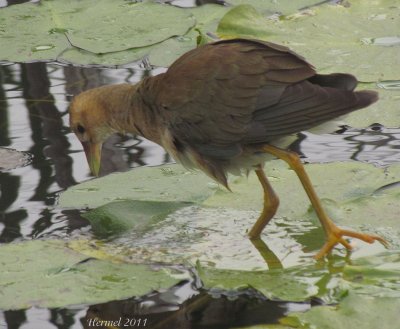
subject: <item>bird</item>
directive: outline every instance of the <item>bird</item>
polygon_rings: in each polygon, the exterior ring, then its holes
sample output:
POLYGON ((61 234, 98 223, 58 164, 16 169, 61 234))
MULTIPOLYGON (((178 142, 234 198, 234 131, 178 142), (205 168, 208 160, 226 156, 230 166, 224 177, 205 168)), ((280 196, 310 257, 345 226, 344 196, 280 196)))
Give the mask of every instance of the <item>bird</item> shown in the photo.
POLYGON ((353 249, 347 238, 355 238, 370 243, 377 241, 387 244, 383 237, 343 229, 337 226, 326 213, 298 154, 287 149, 296 134, 318 127, 354 111, 367 107, 378 100, 378 93, 370 90, 355 91, 358 81, 353 75, 342 73, 318 74, 315 68, 301 56, 284 46, 269 42, 253 39, 235 38, 215 41, 195 48, 182 55, 163 73, 145 78, 136 84, 123 84, 107 85, 84 91, 73 98, 69 108, 71 129, 82 144, 91 172, 95 175, 99 175, 102 143, 111 135, 115 133, 140 135, 160 145, 178 162, 189 169, 199 169, 230 191, 227 177, 229 173, 238 174, 254 170, 263 188, 263 208, 259 217, 247 233, 251 240, 261 239, 261 232, 274 216, 279 206, 279 199, 263 170, 265 163, 274 157, 285 161, 297 175, 318 217, 325 234, 325 242, 320 251, 313 256, 318 260, 329 254, 336 245, 340 244, 349 250, 353 249))

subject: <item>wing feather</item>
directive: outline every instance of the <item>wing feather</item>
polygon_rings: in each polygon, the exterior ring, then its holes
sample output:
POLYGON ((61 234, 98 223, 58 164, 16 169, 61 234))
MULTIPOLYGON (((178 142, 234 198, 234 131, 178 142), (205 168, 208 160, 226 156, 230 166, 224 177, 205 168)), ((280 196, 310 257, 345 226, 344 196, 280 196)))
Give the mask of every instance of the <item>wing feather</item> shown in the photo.
POLYGON ((182 145, 194 150, 204 157, 227 160, 240 154, 244 145, 256 143, 267 143, 286 135, 296 133, 366 105, 376 100, 376 95, 351 92, 357 81, 350 75, 341 74, 326 76, 316 75, 314 68, 301 57, 285 47, 255 40, 234 39, 216 42, 198 48, 187 53, 175 62, 144 97, 152 97, 158 114, 168 128, 170 135, 182 145))

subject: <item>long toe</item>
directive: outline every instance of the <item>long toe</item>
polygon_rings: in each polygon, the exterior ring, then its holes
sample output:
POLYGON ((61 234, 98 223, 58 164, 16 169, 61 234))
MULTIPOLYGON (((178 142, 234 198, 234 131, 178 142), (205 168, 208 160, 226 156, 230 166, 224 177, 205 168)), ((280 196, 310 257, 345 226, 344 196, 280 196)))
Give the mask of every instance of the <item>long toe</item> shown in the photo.
POLYGON ((327 255, 337 244, 341 244, 347 249, 351 251, 352 247, 343 237, 350 237, 358 239, 368 243, 372 243, 378 241, 384 245, 384 246, 388 246, 388 242, 383 238, 379 236, 375 235, 371 235, 359 232, 352 231, 339 228, 340 227, 333 226, 327 233, 327 237, 326 241, 324 245, 321 249, 314 257, 316 259, 320 259, 327 255))

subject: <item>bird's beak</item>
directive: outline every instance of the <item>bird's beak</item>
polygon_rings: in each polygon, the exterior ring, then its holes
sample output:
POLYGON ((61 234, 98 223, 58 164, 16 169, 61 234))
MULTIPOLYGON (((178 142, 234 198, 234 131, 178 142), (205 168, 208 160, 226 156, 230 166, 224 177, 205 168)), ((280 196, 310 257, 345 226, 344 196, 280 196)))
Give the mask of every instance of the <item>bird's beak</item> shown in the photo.
POLYGON ((86 156, 91 172, 94 176, 98 176, 100 168, 101 156, 102 147, 102 143, 98 143, 82 142, 82 143, 86 156))

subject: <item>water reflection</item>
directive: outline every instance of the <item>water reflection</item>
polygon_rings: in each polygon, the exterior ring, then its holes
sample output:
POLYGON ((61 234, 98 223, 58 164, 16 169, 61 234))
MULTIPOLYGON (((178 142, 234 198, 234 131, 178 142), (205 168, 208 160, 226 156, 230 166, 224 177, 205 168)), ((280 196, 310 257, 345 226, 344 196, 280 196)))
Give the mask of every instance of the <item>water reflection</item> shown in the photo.
POLYGON ((369 163, 383 167, 395 163, 400 162, 400 129, 392 129, 386 128, 378 124, 375 124, 370 127, 363 129, 344 128, 340 130, 335 134, 321 134, 317 135, 307 132, 303 134, 293 147, 295 147, 307 157, 307 162, 316 162, 321 163, 337 161, 346 161, 350 159, 369 163))
POLYGON ((171 300, 171 296, 180 294, 179 290, 194 291, 189 289, 186 282, 169 290, 165 293, 155 293, 144 296, 139 299, 130 299, 99 304, 90 306, 84 319, 81 320, 84 328, 91 328, 95 323, 100 328, 110 328, 106 324, 112 323, 116 329, 131 325, 137 327, 143 327, 155 329, 174 328, 188 329, 195 328, 212 328, 225 329, 248 326, 262 323, 267 324, 277 323, 279 319, 290 311, 307 311, 311 306, 311 302, 295 303, 269 300, 255 290, 251 288, 228 292, 209 292, 201 290, 196 294, 187 295, 178 303, 178 299, 171 300))
MULTIPOLYGON (((77 224, 79 216, 77 212, 62 212, 52 207, 56 203, 57 192, 86 179, 90 178, 80 144, 69 131, 67 110, 69 101, 72 96, 88 89, 102 85, 121 82, 135 83, 152 72, 141 69, 130 68, 110 70, 64 66, 40 63, 18 64, 0 66, 0 147, 8 147, 23 151, 28 151, 32 156, 32 163, 27 167, 0 172, 0 210, 2 215, 0 219, 0 242, 9 242, 21 238, 39 237, 45 235, 64 235, 70 233, 72 227, 76 229, 87 224, 86 220, 81 220, 81 225, 77 224)), ((138 137, 129 137, 116 135, 105 144, 103 174, 115 171, 124 171, 131 167, 164 163, 172 161, 159 146, 138 137)))

